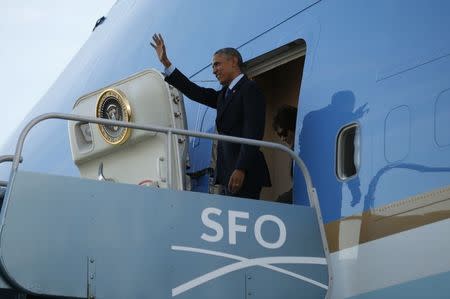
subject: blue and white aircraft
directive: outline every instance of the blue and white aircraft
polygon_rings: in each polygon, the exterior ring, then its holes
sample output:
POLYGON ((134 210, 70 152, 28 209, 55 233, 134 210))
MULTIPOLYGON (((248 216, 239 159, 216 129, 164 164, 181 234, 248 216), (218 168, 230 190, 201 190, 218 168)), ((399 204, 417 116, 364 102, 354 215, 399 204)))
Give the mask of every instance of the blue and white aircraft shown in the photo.
POLYGON ((0 298, 42 298, 48 296, 73 298, 450 298, 450 238, 446 237, 450 229, 450 41, 447 37, 450 26, 450 2, 442 0, 378 1, 335 0, 231 1, 227 2, 118 0, 106 17, 100 19, 87 42, 1 150, 0 155, 16 154, 12 168, 9 162, 0 164, 2 207, 0 245, 0 298), (267 98, 266 144, 259 144, 268 162, 273 186, 262 191, 262 200, 241 199, 215 194, 216 186, 211 185, 210 174, 214 166, 214 137, 214 131, 215 111, 185 97, 164 82, 160 64, 149 43, 154 32, 163 33, 172 62, 200 86, 221 88, 211 70, 211 55, 218 49, 229 46, 239 49, 246 63, 247 75, 258 83, 267 98), (293 158, 288 148, 272 144, 280 143, 270 123, 279 107, 287 104, 298 108, 293 158), (40 123, 27 135, 22 152, 15 150, 21 130, 34 118, 53 111, 44 118, 61 118, 40 123), (293 186, 293 205, 273 201, 293 186), (291 180, 291 158, 306 167, 295 167, 291 180), (98 117, 111 120, 99 124, 98 117), (284 153, 263 146, 280 148, 284 153))

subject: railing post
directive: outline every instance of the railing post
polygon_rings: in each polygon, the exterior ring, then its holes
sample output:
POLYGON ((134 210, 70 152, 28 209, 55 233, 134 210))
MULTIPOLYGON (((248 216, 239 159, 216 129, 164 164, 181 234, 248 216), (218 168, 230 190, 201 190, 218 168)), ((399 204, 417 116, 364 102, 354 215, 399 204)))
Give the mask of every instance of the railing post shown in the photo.
POLYGON ((173 185, 172 180, 172 139, 172 131, 169 130, 167 133, 167 184, 169 189, 172 189, 173 185))

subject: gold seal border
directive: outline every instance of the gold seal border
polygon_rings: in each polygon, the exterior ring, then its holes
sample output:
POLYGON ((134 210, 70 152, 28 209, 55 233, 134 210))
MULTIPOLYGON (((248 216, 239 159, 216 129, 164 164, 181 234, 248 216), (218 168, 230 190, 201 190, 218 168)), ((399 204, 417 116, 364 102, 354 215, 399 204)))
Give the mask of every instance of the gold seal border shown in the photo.
MULTIPOLYGON (((107 97, 111 96, 115 97, 118 101, 124 113, 124 121, 128 122, 131 121, 132 112, 131 107, 127 98, 123 92, 118 89, 114 89, 110 88, 103 91, 98 98, 96 106, 96 117, 100 119, 101 112, 100 110, 103 103, 107 97)), ((98 127, 102 137, 106 142, 113 145, 117 145, 125 143, 131 135, 131 129, 122 127, 123 130, 120 137, 115 139, 111 138, 106 131, 104 125, 98 124, 98 127)))

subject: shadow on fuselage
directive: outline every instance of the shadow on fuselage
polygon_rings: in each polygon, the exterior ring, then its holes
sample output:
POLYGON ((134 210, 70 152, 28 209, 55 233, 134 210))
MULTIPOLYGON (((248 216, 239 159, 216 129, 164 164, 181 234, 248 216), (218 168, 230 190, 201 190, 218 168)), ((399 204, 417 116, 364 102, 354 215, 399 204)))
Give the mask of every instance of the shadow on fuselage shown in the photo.
MULTIPOLYGON (((336 93, 332 96, 331 103, 325 107, 308 113, 304 118, 302 128, 298 140, 300 155, 305 162, 309 170, 319 198, 321 208, 325 223, 341 218, 342 198, 342 189, 345 184, 351 192, 351 205, 353 206, 360 202, 361 196, 359 176, 356 176, 345 182, 338 180, 335 167, 336 161, 336 144, 339 131, 345 126, 355 122, 367 112, 365 104, 355 109, 356 98, 353 92, 349 90, 344 90, 336 93)), ((301 196, 295 196, 295 204, 308 204, 303 200, 307 198, 306 189, 303 182, 297 189, 301 196)))

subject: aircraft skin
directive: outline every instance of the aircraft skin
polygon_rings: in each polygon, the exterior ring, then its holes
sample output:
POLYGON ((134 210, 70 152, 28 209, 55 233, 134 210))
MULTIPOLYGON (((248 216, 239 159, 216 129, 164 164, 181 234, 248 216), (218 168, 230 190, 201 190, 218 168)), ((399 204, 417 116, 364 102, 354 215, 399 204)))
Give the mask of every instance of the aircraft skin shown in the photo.
MULTIPOLYGON (((81 96, 148 68, 163 69, 148 42, 156 31, 164 35, 170 60, 193 80, 204 86, 218 88, 209 63, 215 50, 229 46, 238 48, 246 61, 297 39, 305 40, 307 48, 298 108, 297 129, 294 149, 304 160, 309 169, 317 191, 330 250, 333 284, 329 294, 330 298, 443 298, 449 295, 450 263, 450 239, 446 237, 450 228, 450 120, 450 40, 446 38, 449 25, 450 2, 446 1, 358 1, 354 0, 236 1, 219 2, 189 1, 117 1, 102 24, 96 28, 86 43, 20 127, 34 116, 49 112, 70 112, 75 101, 81 96), (360 165, 356 176, 346 180, 339 179, 336 174, 336 141, 341 128, 353 124, 359 125, 360 165)), ((67 124, 61 121, 49 121, 35 128, 25 144, 21 169, 61 175, 79 176, 78 171, 71 160, 67 124)), ((213 133, 215 111, 185 98, 189 129, 213 133)), ((191 172, 208 167, 211 142, 192 138, 189 146, 191 172)), ((294 204, 304 204, 306 197, 300 172, 294 175, 294 204)), ((13 154, 18 130, 1 150, 1 154, 13 154)), ((207 177, 192 183, 196 191, 206 191, 207 177)), ((9 166, 0 165, 0 180, 8 180, 9 166)))

